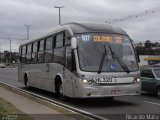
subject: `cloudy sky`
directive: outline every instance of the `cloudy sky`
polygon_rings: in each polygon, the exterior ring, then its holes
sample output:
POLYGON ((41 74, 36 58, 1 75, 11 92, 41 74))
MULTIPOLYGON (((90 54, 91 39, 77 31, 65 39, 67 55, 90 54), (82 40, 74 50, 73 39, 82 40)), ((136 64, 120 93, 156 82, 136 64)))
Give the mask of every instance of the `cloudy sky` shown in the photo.
POLYGON ((27 35, 26 36, 27 31, 25 25, 31 25, 30 30, 30 38, 37 34, 57 25, 58 25, 58 9, 54 8, 54 6, 66 6, 61 10, 62 22, 63 23, 74 21, 94 21, 103 22, 121 18, 143 12, 150 9, 159 8, 156 13, 128 20, 121 22, 111 23, 124 29, 134 41, 138 42, 147 40, 156 41, 160 40, 160 0, 0 0, 0 45, 1 51, 9 50, 9 40, 12 40, 12 51, 17 51, 19 43, 25 40, 27 35))

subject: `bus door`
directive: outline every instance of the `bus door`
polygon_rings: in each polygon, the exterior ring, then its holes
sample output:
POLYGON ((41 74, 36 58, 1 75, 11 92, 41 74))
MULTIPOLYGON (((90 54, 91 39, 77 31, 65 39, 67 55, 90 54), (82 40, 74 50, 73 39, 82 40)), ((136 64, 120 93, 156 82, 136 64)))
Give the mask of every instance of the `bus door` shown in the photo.
POLYGON ((73 62, 72 57, 72 53, 71 46, 66 46, 65 57, 65 61, 64 74, 65 78, 64 79, 64 85, 63 83, 64 87, 64 94, 71 96, 73 96, 73 82, 72 78, 73 78, 72 68, 73 62))

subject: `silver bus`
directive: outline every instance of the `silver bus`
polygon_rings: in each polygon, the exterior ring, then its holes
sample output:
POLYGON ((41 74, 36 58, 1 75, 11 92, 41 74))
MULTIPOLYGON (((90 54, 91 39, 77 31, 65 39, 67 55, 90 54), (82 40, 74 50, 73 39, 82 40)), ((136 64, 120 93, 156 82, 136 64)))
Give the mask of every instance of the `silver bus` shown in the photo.
POLYGON ((20 45, 19 49, 20 57, 20 63, 18 69, 18 75, 19 81, 23 83, 27 88, 31 86, 56 93, 60 98, 68 97, 77 98, 109 97, 121 96, 126 95, 139 95, 141 88, 141 79, 140 81, 138 62, 135 50, 133 46, 132 41, 125 31, 120 28, 109 25, 105 23, 81 22, 74 22, 68 23, 56 27, 51 30, 36 37, 26 41, 20 45))

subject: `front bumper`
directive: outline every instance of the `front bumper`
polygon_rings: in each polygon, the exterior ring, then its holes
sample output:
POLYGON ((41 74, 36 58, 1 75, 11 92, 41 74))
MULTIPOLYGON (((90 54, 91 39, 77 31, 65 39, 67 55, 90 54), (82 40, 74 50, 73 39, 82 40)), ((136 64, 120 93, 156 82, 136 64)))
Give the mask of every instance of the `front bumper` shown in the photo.
POLYGON ((108 85, 103 86, 105 85, 101 86, 88 86, 90 85, 86 86, 88 85, 84 86, 80 86, 75 89, 74 93, 74 97, 79 98, 85 98, 100 97, 112 97, 117 96, 132 95, 140 95, 141 93, 141 84, 139 83, 136 84, 122 85, 106 86, 108 85))

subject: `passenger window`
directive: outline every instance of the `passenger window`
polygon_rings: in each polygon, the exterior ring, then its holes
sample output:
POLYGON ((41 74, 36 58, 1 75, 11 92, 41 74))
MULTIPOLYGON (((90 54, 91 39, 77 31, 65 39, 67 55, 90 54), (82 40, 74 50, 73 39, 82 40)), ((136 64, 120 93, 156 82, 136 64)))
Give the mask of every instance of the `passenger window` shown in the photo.
POLYGON ((60 64, 64 64, 64 48, 57 48, 55 49, 54 50, 54 62, 56 62, 60 64))
POLYGON ((37 60, 37 56, 38 46, 38 42, 34 42, 36 43, 33 43, 33 47, 32 58, 32 62, 36 62, 37 60))
POLYGON ((65 31, 65 45, 70 45, 71 43, 71 34, 67 31, 65 31))
POLYGON ((22 55, 26 54, 26 46, 23 46, 22 49, 22 55))
POLYGON ((143 72, 142 70, 141 77, 154 78, 154 75, 152 71, 150 70, 144 70, 143 72))
POLYGON ((53 37, 50 37, 46 39, 46 50, 52 49, 53 43, 53 37))
POLYGON ((27 50, 26 59, 26 63, 30 63, 31 61, 31 54, 32 48, 32 44, 28 44, 30 45, 27 45, 27 50))
POLYGON ((44 49, 44 40, 42 40, 41 39, 40 44, 39 48, 40 46, 39 51, 43 51, 44 49))
POLYGON ((66 48, 66 67, 71 70, 72 66, 72 55, 71 57, 72 53, 71 48, 72 47, 68 46, 66 48))
POLYGON ((61 33, 57 35, 56 38, 56 48, 63 47, 64 41, 64 33, 61 33))
POLYGON ((21 48, 22 50, 21 52, 22 54, 20 59, 21 63, 25 63, 26 55, 26 46, 24 46, 21 48))
POLYGON ((27 45, 27 54, 31 53, 32 48, 32 44, 28 44, 30 45, 27 45))
POLYGON ((38 44, 38 42, 34 42, 36 43, 33 43, 33 52, 37 52, 38 44))
POLYGON ((52 48, 53 44, 53 37, 50 37, 46 39, 46 47, 44 61, 47 62, 51 62, 52 60, 52 58, 53 54, 52 56, 53 48, 52 50, 53 46, 52 48))
POLYGON ((40 41, 38 47, 39 45, 38 56, 38 60, 39 62, 43 62, 44 58, 44 40, 42 40, 40 41))

